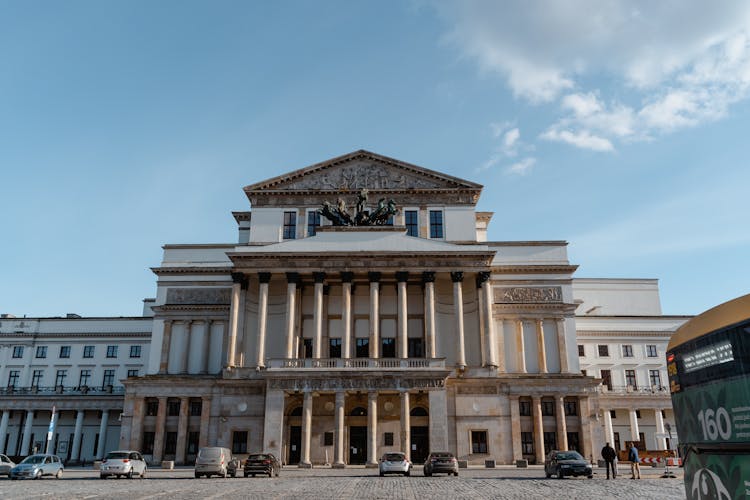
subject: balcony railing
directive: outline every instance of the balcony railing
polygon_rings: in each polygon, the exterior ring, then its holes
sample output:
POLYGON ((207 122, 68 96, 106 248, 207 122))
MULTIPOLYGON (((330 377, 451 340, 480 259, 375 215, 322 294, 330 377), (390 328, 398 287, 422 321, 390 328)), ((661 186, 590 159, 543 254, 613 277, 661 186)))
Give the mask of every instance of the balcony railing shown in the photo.
POLYGON ((38 386, 24 387, 12 386, 0 388, 0 396, 7 395, 21 396, 40 395, 48 396, 53 394, 74 396, 87 395, 123 395, 126 389, 122 386, 118 386, 108 385, 106 386, 38 386))
POLYGON ((268 359, 267 370, 310 369, 348 369, 371 370, 393 369, 400 370, 429 369, 445 369, 445 358, 434 358, 430 359, 424 358, 353 358, 349 359, 337 358, 323 358, 319 359, 306 358, 302 359, 268 359))
POLYGON ((615 394, 620 395, 624 394, 643 395, 663 394, 668 395, 670 394, 669 388, 665 386, 636 387, 631 385, 623 386, 613 386, 609 387, 603 383, 600 387, 600 392, 603 394, 615 394))

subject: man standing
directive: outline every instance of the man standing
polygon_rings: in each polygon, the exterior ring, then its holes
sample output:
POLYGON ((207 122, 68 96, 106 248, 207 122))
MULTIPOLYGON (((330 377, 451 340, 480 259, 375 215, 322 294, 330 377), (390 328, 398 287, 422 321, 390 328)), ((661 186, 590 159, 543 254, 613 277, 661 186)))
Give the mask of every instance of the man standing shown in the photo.
POLYGON ((638 450, 636 446, 635 442, 632 442, 628 458, 631 463, 631 479, 641 479, 640 475, 640 471, 638 450))
POLYGON ((607 442, 601 451, 601 455, 604 460, 606 465, 607 475, 607 479, 610 479, 610 467, 612 471, 612 479, 616 479, 617 473, 615 464, 616 456, 616 451, 609 445, 611 444, 607 442))

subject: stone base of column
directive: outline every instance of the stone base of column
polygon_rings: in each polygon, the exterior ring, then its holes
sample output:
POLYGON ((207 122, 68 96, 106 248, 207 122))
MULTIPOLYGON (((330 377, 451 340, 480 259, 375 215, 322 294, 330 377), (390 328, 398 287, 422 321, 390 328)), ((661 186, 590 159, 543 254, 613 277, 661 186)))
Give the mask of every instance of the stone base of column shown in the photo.
POLYGON ((340 463, 336 463, 332 464, 332 468, 335 469, 342 469, 346 468, 346 464, 342 462, 340 463))
POLYGON ((367 462, 365 466, 365 468, 379 468, 379 463, 375 462, 367 462))
POLYGON ((312 463, 308 463, 300 462, 298 465, 299 468, 309 469, 313 468, 312 463))

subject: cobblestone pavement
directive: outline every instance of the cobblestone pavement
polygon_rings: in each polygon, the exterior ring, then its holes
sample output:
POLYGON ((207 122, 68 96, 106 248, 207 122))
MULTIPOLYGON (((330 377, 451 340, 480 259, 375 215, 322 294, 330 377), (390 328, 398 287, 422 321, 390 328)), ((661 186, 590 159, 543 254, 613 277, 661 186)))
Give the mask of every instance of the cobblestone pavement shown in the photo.
POLYGON ((45 478, 41 480, 10 481, 4 478, 0 480, 0 499, 47 499, 51 498, 76 499, 174 499, 253 498, 272 499, 424 499, 435 500, 465 498, 478 499, 640 499, 653 499, 664 500, 685 498, 681 469, 677 471, 678 479, 659 479, 660 469, 645 470, 640 481, 629 479, 629 474, 622 470, 618 480, 606 481, 603 470, 597 470, 594 479, 577 478, 545 479, 541 468, 518 469, 512 468, 481 469, 477 468, 461 469, 459 477, 440 475, 427 478, 422 475, 421 466, 416 466, 410 478, 395 476, 379 477, 376 469, 350 468, 342 470, 319 468, 308 470, 286 467, 278 478, 193 478, 193 469, 180 469, 169 471, 150 469, 146 479, 115 479, 101 480, 95 470, 67 469, 62 479, 45 478))

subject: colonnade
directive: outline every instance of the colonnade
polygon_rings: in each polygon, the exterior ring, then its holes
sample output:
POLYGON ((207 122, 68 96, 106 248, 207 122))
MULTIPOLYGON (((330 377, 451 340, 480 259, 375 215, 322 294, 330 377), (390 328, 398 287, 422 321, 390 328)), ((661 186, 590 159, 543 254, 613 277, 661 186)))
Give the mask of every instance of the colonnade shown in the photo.
POLYGON ((198 319, 176 319, 166 318, 164 322, 161 353, 159 368, 159 373, 163 374, 172 373, 183 373, 206 374, 220 369, 221 355, 213 356, 216 351, 222 349, 221 345, 212 346, 211 340, 212 330, 215 326, 221 327, 226 321, 219 319, 206 318, 198 319), (191 368, 190 363, 191 352, 199 353, 199 364, 191 368), (175 328, 178 324, 183 327, 181 332, 182 338, 176 338, 175 328), (211 361, 214 356, 217 360, 215 370, 211 368, 211 361), (202 334, 199 334, 201 325, 203 327, 202 334), (172 360, 169 359, 172 353, 172 360), (173 354, 177 350, 177 355, 173 354))
MULTIPOLYGON (((653 411, 656 437, 655 444, 657 450, 668 450, 666 438, 661 437, 665 435, 665 427, 664 420, 661 409, 637 409, 633 407, 621 410, 627 411, 628 417, 629 435, 625 436, 624 441, 635 441, 639 442, 641 440, 639 420, 639 413, 646 411, 653 411)), ((622 409, 616 408, 603 408, 604 434, 605 441, 610 443, 614 447, 616 443, 611 413, 612 410, 617 411, 622 409)), ((645 447, 650 449, 650 443, 644 443, 645 447)))

